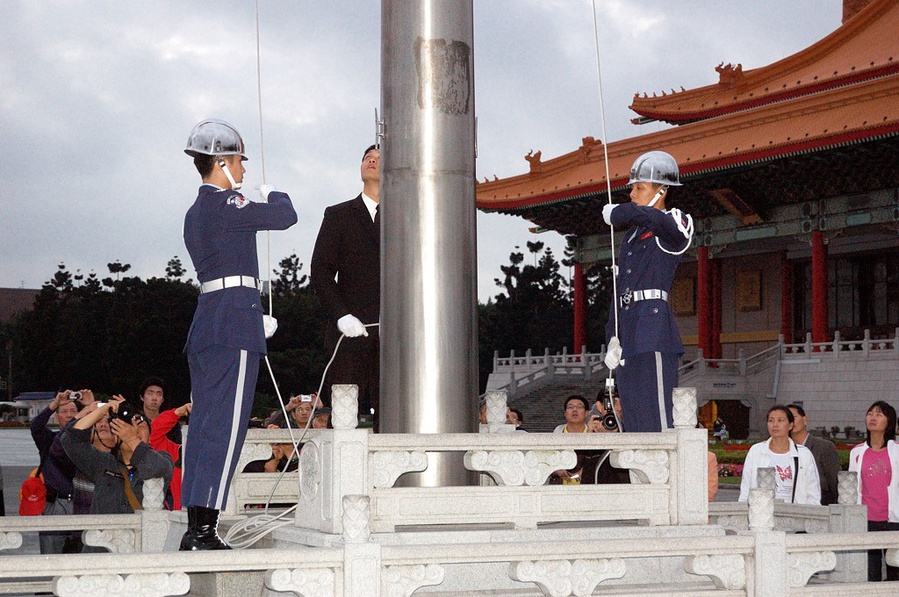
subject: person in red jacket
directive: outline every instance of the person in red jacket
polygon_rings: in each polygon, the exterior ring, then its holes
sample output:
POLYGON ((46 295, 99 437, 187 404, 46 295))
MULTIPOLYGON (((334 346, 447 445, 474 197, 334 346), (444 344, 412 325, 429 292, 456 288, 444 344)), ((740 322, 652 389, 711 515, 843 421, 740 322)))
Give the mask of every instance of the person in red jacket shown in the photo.
POLYGON ((181 420, 190 414, 192 403, 188 403, 179 407, 161 412, 152 423, 150 438, 150 445, 154 450, 166 452, 170 455, 174 463, 174 470, 170 485, 170 495, 166 496, 165 505, 168 509, 176 511, 181 510, 181 489, 182 473, 181 444, 173 441, 166 436, 172 429, 179 425, 181 420))

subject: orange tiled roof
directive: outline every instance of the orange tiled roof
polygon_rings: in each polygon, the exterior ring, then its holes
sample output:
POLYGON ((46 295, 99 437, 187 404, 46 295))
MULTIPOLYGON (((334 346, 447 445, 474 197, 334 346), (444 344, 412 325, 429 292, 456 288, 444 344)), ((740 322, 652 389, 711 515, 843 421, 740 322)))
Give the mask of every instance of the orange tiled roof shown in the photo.
MULTIPOLYGON (((612 143, 608 147, 612 191, 626 187, 630 167, 636 157, 648 150, 662 149, 672 154, 679 162, 682 181, 715 171, 887 136, 899 135, 899 73, 795 98, 790 101, 768 105, 612 143)), ((590 194, 605 193, 607 187, 602 144, 588 137, 578 150, 542 163, 539 154, 529 157, 531 171, 527 174, 478 184, 476 189, 477 207, 487 211, 517 212, 590 194)))
POLYGON ((874 0, 831 34, 804 50, 765 67, 743 71, 741 65, 718 65, 719 83, 705 87, 649 97, 636 94, 630 108, 647 120, 660 120, 675 124, 681 124, 781 101, 899 72, 899 44, 895 41, 899 27, 899 0, 874 0))

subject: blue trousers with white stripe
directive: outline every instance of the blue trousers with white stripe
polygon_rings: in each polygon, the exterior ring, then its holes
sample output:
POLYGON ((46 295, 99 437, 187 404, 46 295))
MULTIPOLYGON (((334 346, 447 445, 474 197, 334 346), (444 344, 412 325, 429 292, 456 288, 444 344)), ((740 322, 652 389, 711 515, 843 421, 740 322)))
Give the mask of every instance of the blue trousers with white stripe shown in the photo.
POLYGON ((673 427, 672 410, 672 391, 678 382, 679 355, 671 353, 649 352, 627 357, 624 363, 614 370, 622 407, 622 425, 625 432, 654 432, 673 427))
POLYGON ((246 435, 253 403, 261 355, 255 352, 221 346, 211 346, 198 353, 188 354, 191 379, 192 402, 187 439, 183 455, 183 477, 181 501, 183 506, 199 506, 220 510, 226 506, 228 490, 246 435))

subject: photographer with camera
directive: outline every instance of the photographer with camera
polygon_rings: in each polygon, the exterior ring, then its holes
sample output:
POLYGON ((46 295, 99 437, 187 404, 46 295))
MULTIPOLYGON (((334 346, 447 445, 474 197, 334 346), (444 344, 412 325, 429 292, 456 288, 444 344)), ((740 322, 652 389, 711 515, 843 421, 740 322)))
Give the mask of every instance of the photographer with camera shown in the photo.
MULTIPOLYGON (((94 397, 90 390, 85 389, 80 391, 66 390, 59 392, 49 404, 31 422, 30 431, 40 456, 40 467, 46 489, 46 503, 42 515, 69 515, 74 513, 74 489, 73 480, 76 470, 74 465, 64 451, 60 443, 60 434, 77 414, 82 404, 93 403, 94 397), (59 427, 59 432, 50 428, 49 422, 54 413, 59 427)), ((78 541, 74 538, 81 533, 61 532, 40 532, 39 536, 40 554, 69 553, 78 550, 78 541)))
POLYGON ((60 441, 68 456, 83 474, 95 484, 94 497, 91 506, 91 514, 107 514, 132 513, 141 508, 143 480, 153 478, 163 478, 165 487, 169 485, 173 470, 172 460, 168 454, 153 450, 148 443, 150 432, 149 426, 139 411, 120 396, 116 396, 108 403, 93 403, 85 408, 85 414, 63 433, 60 441), (109 452, 100 451, 91 444, 92 427, 104 417, 109 417, 109 425, 116 440, 115 447, 109 452))
POLYGON ((594 405, 589 412, 587 416, 588 426, 590 432, 620 432, 619 425, 622 419, 622 410, 620 398, 613 390, 614 400, 610 399, 608 390, 604 389, 598 392, 594 405), (614 414, 610 407, 614 403, 614 414))
MULTIPOLYGON (((291 397, 285 407, 285 409, 292 419, 291 426, 301 430, 309 426, 309 420, 314 410, 320 409, 324 406, 322 402, 314 392, 310 394, 300 394, 291 397)), ((283 428, 287 426, 287 422, 282 411, 278 410, 272 413, 266 420, 266 426, 271 427, 272 425, 283 428)))
MULTIPOLYGON (((581 484, 630 484, 629 470, 614 468, 608 460, 609 450, 585 451, 579 455, 583 468, 581 484)), ((588 416, 587 429, 592 433, 617 433, 621 431, 619 424, 622 415, 620 398, 615 393, 614 400, 610 400, 608 390, 600 390, 597 396, 596 401, 588 416)))

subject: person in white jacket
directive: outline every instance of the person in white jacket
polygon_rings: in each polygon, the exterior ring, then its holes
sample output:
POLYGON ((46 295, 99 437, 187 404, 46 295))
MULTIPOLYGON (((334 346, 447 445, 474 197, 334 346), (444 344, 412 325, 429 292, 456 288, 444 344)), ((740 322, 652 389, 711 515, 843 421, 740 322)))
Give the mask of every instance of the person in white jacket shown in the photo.
MULTIPOLYGON (((899 446, 896 442, 897 413, 894 407, 883 401, 877 401, 868 409, 865 419, 867 434, 866 441, 854 447, 850 452, 849 471, 858 472, 858 503, 867 506, 868 531, 899 531, 899 446)), ((883 549, 868 550, 868 581, 875 582, 883 580, 883 549)), ((899 567, 886 565, 886 580, 899 580, 899 567)))
POLYGON ((770 467, 775 469, 775 498, 787 503, 819 505, 821 496, 819 477, 814 458, 810 450, 801 445, 795 444, 789 437, 794 425, 793 413, 783 405, 775 405, 767 412, 767 425, 770 438, 751 447, 744 461, 739 501, 743 502, 748 500, 750 489, 758 487, 757 472, 759 468, 770 467))

